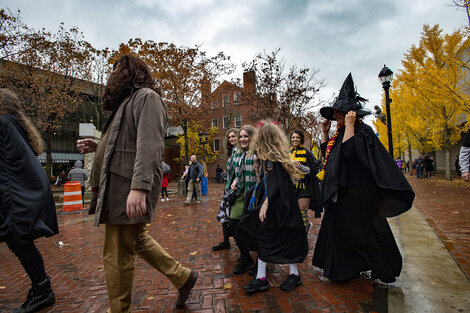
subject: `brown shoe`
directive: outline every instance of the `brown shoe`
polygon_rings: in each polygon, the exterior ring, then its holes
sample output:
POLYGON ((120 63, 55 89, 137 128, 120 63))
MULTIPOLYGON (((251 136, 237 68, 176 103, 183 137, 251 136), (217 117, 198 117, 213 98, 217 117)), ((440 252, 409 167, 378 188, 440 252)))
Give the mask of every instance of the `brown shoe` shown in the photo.
POLYGON ((196 271, 192 270, 191 270, 190 274, 187 280, 183 286, 179 289, 178 290, 179 295, 175 303, 176 307, 180 308, 185 306, 185 302, 186 302, 190 294, 190 293, 196 282, 198 277, 198 273, 196 271))

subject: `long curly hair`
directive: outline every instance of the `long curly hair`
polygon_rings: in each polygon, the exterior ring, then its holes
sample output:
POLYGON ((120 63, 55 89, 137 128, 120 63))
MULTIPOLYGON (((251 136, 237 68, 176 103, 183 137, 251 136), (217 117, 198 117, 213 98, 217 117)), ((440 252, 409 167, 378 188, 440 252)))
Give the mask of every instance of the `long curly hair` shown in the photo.
POLYGON ((118 107, 126 97, 130 95, 133 90, 140 88, 149 88, 155 91, 161 96, 161 90, 157 87, 155 78, 149 66, 141 59, 134 55, 128 54, 124 54, 114 64, 113 71, 109 76, 102 100, 103 109, 111 111, 118 107))
POLYGON ((252 141, 252 144, 250 148, 250 153, 256 153, 257 157, 255 161, 255 167, 258 175, 262 161, 280 162, 288 173, 293 182, 297 181, 302 173, 295 165, 293 161, 290 159, 289 148, 290 147, 289 142, 284 132, 277 126, 272 123, 263 123, 261 127, 257 131, 252 141))
POLYGON ((15 117, 18 121, 25 132, 27 137, 27 141, 30 146, 33 150, 36 155, 40 155, 43 151, 43 141, 42 137, 39 132, 34 126, 31 121, 24 113, 21 107, 20 101, 17 95, 9 89, 1 88, 0 91, 0 115, 11 115, 15 117))

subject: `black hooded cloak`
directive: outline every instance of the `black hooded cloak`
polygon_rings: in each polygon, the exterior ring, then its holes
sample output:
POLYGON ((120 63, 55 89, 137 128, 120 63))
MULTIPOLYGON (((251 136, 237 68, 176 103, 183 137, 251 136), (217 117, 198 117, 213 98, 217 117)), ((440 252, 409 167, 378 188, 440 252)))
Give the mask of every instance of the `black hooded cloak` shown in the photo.
POLYGON ((22 245, 44 236, 48 237, 58 233, 58 226, 54 200, 46 174, 34 152, 27 142, 25 132, 16 119, 8 115, 2 115, 0 119, 0 242, 7 241, 12 241, 18 245, 22 245))
POLYGON ((251 250, 257 252, 260 259, 266 262, 279 264, 300 263, 304 260, 308 252, 308 244, 307 237, 297 200, 294 186, 287 172, 280 162, 266 162, 266 184, 263 183, 263 174, 255 192, 254 187, 253 186, 245 198, 244 213, 241 219, 236 230, 237 243, 239 241, 251 250), (267 194, 269 204, 264 223, 259 220, 259 212, 267 194), (255 204, 252 211, 248 211, 251 195, 255 193, 255 204))
MULTIPOLYGON (((371 270, 374 276, 385 282, 393 282, 400 273, 402 266, 402 259, 386 217, 396 216, 410 209, 414 198, 414 192, 401 171, 368 125, 360 123, 355 126, 355 135, 343 144, 344 128, 340 133, 330 153, 322 186, 323 200, 325 211, 315 249, 312 264, 325 270, 323 275, 331 280, 342 281, 359 276, 359 272, 371 270)), ((327 141, 321 146, 323 155, 326 151, 327 141)))

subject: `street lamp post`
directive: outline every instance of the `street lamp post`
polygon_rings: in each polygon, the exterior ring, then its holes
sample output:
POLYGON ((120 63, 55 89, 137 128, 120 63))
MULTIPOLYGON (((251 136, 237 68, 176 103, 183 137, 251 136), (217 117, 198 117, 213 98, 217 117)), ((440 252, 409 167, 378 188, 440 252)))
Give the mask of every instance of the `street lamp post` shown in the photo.
POLYGON ((379 80, 382 84, 383 88, 385 92, 386 100, 386 117, 387 121, 386 123, 388 136, 389 146, 389 153, 394 159, 393 149, 392 128, 391 121, 390 104, 392 101, 389 96, 389 90, 391 83, 392 78, 393 80, 393 73, 385 64, 378 76, 379 80))
POLYGON ((203 148, 203 161, 205 164, 206 159, 205 158, 205 146, 208 142, 208 134, 209 133, 200 131, 198 135, 200 144, 202 144, 203 148))

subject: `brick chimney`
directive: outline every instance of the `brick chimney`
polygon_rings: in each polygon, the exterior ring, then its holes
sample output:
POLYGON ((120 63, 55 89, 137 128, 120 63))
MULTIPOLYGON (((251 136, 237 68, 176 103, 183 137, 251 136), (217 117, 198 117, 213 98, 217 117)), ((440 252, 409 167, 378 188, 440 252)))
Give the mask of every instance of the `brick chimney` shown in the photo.
POLYGON ((205 78, 203 78, 201 85, 201 104, 204 108, 204 106, 210 106, 211 104, 211 100, 210 102, 211 96, 211 83, 209 79, 205 78))
POLYGON ((253 94, 255 93, 256 83, 256 75, 254 71, 248 71, 243 73, 243 85, 245 92, 251 93, 253 94))

